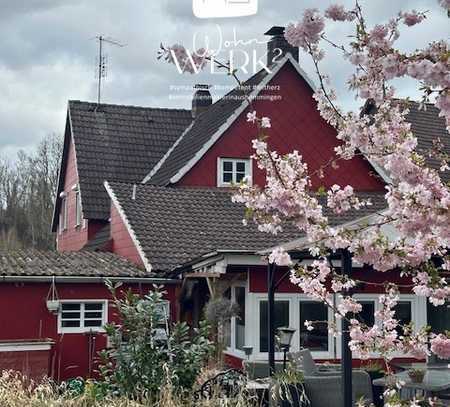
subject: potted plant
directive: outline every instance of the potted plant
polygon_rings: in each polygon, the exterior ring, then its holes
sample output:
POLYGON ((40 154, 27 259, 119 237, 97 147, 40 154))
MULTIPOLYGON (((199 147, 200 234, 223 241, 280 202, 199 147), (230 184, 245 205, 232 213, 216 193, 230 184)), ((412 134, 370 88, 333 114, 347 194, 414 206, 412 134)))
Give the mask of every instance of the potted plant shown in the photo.
POLYGON ((55 299, 51 299, 46 301, 47 309, 52 313, 57 313, 59 309, 60 303, 60 301, 55 299))
POLYGON ((415 383, 422 383, 425 375, 426 371, 422 369, 412 369, 408 371, 408 375, 412 382, 415 383))

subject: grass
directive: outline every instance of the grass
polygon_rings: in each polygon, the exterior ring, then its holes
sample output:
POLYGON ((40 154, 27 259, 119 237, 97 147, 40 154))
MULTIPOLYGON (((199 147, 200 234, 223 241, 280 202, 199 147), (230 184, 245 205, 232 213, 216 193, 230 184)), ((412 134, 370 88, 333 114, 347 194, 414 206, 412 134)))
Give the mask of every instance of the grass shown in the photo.
POLYGON ((28 380, 18 372, 10 371, 2 371, 0 378, 0 407, 113 407, 212 407, 257 407, 256 399, 243 390, 235 399, 226 399, 218 393, 209 400, 193 400, 192 392, 186 395, 181 395, 173 388, 169 382, 162 388, 160 394, 152 397, 143 396, 139 401, 130 400, 126 398, 104 397, 99 398, 93 389, 95 385, 87 383, 83 394, 75 396, 68 391, 64 384, 58 385, 49 379, 45 379, 38 383, 28 380))

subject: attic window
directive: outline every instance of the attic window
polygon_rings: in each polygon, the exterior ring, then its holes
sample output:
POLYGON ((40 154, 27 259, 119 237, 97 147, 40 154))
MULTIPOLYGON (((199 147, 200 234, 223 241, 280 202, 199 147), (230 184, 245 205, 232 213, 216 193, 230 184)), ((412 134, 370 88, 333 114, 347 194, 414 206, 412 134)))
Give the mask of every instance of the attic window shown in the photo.
POLYGON ((234 184, 239 184, 247 177, 251 183, 251 163, 250 159, 219 158, 218 163, 218 186, 221 187, 231 186, 234 184))

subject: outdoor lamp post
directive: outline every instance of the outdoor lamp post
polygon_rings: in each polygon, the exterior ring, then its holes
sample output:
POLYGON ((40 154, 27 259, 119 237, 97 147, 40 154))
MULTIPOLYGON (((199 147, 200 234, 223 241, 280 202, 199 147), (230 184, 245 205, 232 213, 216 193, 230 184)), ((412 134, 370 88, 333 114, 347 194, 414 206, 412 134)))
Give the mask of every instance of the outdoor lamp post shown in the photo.
POLYGON ((293 336, 296 331, 296 329, 287 327, 281 327, 277 329, 279 336, 279 344, 284 354, 283 365, 283 370, 287 369, 286 368, 286 357, 287 353, 289 350, 293 336))
POLYGON ((253 351, 253 347, 251 346, 243 346, 242 348, 247 358, 247 360, 249 360, 251 355, 252 355, 253 351))

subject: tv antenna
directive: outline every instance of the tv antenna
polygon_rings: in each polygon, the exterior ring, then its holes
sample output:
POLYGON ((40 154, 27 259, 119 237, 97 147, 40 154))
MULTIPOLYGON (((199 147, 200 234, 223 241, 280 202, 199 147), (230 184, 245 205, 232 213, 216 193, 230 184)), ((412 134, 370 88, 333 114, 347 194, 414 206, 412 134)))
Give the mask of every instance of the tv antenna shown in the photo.
POLYGON ((101 91, 102 79, 106 78, 107 74, 107 59, 105 54, 104 56, 104 43, 119 47, 123 47, 127 44, 123 44, 109 37, 101 36, 103 35, 99 35, 95 37, 99 44, 98 65, 97 70, 98 68, 98 86, 97 99, 97 103, 100 104, 101 98, 101 91))

